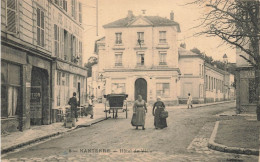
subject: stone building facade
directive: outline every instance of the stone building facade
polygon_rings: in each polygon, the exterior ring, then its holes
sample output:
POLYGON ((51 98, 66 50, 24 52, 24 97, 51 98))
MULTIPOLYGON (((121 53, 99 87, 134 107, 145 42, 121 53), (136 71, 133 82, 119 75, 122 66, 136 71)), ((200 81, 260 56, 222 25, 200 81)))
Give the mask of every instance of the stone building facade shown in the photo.
POLYGON ((177 97, 179 84, 178 79, 180 72, 178 65, 178 53, 177 36, 180 31, 179 24, 173 20, 173 13, 171 13, 171 19, 168 19, 157 16, 144 16, 146 15, 135 16, 129 10, 127 17, 108 24, 104 25, 105 33, 105 38, 97 42, 99 62, 98 64, 99 74, 105 77, 105 94, 116 93, 125 93, 129 95, 128 100, 133 102, 137 97, 138 95, 142 95, 143 99, 150 103, 154 102, 157 96, 161 96, 165 103, 170 105, 174 105, 178 104, 178 99, 177 97))
POLYGON ((59 75, 68 77, 68 79, 72 81, 68 84, 69 94, 77 90, 78 85, 73 88, 73 77, 77 76, 76 84, 80 83, 81 91, 80 96, 84 94, 85 90, 84 86, 86 81, 86 69, 82 68, 82 39, 81 37, 83 29, 81 26, 82 21, 81 10, 82 5, 79 0, 1 0, 1 86, 1 132, 8 132, 27 129, 34 125, 43 125, 50 124, 56 121, 55 116, 55 108, 61 97, 56 97, 59 90, 58 85, 68 85, 62 79, 59 79, 59 75), (74 45, 70 50, 66 49, 70 43, 74 45), (69 39, 64 37, 68 35, 69 39))

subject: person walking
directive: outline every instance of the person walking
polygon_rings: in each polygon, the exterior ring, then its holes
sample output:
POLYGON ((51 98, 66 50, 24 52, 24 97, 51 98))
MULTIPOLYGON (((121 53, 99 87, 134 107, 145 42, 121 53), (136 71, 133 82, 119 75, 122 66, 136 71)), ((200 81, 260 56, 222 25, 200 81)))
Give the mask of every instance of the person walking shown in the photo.
POLYGON ((92 120, 93 118, 93 99, 92 98, 93 97, 89 98, 88 103, 88 114, 92 115, 90 117, 92 120))
POLYGON ((73 92, 73 97, 70 98, 68 103, 71 107, 71 118, 75 118, 76 120, 77 121, 78 121, 77 117, 78 118, 77 110, 78 102, 76 96, 76 92, 73 92))
POLYGON ((143 100, 141 95, 138 95, 138 98, 135 102, 133 106, 133 113, 136 113, 136 129, 138 129, 138 126, 142 126, 142 129, 145 130, 145 118, 147 111, 146 102, 143 100))
POLYGON ((188 97, 187 104, 189 110, 189 107, 192 108, 192 97, 190 93, 188 93, 188 97))
POLYGON ((162 129, 166 127, 167 127, 167 123, 166 118, 162 118, 161 116, 161 112, 164 111, 165 107, 164 103, 162 102, 160 97, 157 97, 157 102, 155 102, 153 108, 153 113, 152 111, 154 118, 154 125, 156 129, 162 129))

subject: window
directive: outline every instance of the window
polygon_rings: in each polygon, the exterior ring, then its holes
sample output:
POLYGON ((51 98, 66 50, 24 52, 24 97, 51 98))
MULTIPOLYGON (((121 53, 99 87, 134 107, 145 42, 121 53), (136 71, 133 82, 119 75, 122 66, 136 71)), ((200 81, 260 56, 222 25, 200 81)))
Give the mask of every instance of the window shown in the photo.
POLYGON ((121 94, 124 93, 122 94, 126 93, 125 88, 125 83, 112 83, 111 93, 116 94, 121 94))
POLYGON ((122 53, 116 53, 115 56, 115 66, 122 66, 122 53))
POLYGON ((61 85, 61 72, 57 72, 57 85, 61 85))
POLYGON ((144 44, 144 32, 137 32, 137 43, 140 44, 144 44))
POLYGON ((44 12, 39 8, 37 8, 37 45, 44 47, 44 12))
POLYGON ((60 57, 59 52, 60 54, 59 50, 60 42, 60 37, 59 39, 60 36, 59 35, 60 31, 58 26, 55 24, 54 25, 54 52, 56 57, 60 57))
POLYGON ((167 42, 166 39, 166 31, 159 31, 159 43, 166 43, 167 42))
POLYGON ((202 67, 200 63, 199 65, 199 74, 201 77, 202 73, 202 67))
POLYGON ((206 74, 206 90, 208 90, 208 76, 206 74))
POLYGON ((122 33, 116 33, 115 36, 116 34, 116 39, 115 43, 118 44, 122 44, 122 33))
POLYGON ((204 65, 202 65, 202 76, 204 76, 204 65))
POLYGON ((21 70, 20 66, 4 62, 5 61, 1 61, 1 117, 11 117, 19 114, 19 113, 21 106, 21 70))
POLYGON ((63 4, 62 8, 66 11, 67 11, 67 0, 63 0, 63 4))
POLYGON ((6 23, 7 31, 13 33, 17 33, 17 19, 16 14, 17 8, 17 4, 16 0, 7 0, 6 3, 6 15, 7 13, 6 19, 7 25, 6 23))
POLYGON ((79 22, 82 23, 82 5, 79 1, 79 22))
POLYGON ((76 54, 76 37, 72 35, 71 36, 71 62, 72 62, 76 63, 77 61, 76 56, 75 58, 76 54))
POLYGON ((71 14, 74 19, 76 19, 76 9, 75 11, 76 7, 75 9, 76 4, 75 0, 71 0, 71 14))
POLYGON ((165 52, 159 52, 159 58, 160 60, 159 65, 167 65, 166 59, 167 53, 165 52))
POLYGON ((145 58, 144 57, 144 53, 142 52, 138 52, 137 55, 137 65, 140 65, 138 66, 143 65, 144 65, 145 58))
POLYGON ((54 3, 57 5, 59 5, 59 0, 55 0, 54 3))
POLYGON ((170 97, 170 84, 168 83, 157 83, 156 86, 156 94, 157 96, 166 97, 170 97))
POLYGON ((69 40, 68 33, 65 29, 64 31, 64 37, 63 35, 64 43, 64 60, 68 60, 69 50, 69 40))
POLYGON ((80 63, 81 66, 82 62, 82 51, 83 53, 82 48, 82 43, 83 42, 79 41, 79 53, 80 63))
POLYGON ((248 80, 249 82, 249 103, 251 103, 255 102, 257 98, 255 97, 257 97, 256 94, 255 83, 255 79, 250 79, 248 80))

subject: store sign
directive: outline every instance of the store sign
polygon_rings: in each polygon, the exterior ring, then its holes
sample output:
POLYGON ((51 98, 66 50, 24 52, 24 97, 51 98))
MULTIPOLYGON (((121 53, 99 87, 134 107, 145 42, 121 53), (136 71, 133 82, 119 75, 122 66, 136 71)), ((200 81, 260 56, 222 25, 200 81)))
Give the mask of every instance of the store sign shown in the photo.
POLYGON ((31 98, 30 103, 33 105, 40 105, 41 103, 41 97, 42 99, 41 94, 42 96, 41 87, 39 86, 35 87, 31 87, 31 98))

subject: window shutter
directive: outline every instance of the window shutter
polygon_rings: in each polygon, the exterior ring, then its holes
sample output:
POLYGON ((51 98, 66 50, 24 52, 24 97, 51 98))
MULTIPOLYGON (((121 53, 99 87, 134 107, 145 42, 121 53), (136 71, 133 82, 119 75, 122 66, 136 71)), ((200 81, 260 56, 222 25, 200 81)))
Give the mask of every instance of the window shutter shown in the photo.
POLYGON ((8 0, 7 3, 7 30, 8 32, 17 33, 17 29, 16 14, 16 9, 17 11, 16 4, 16 0, 8 0))

